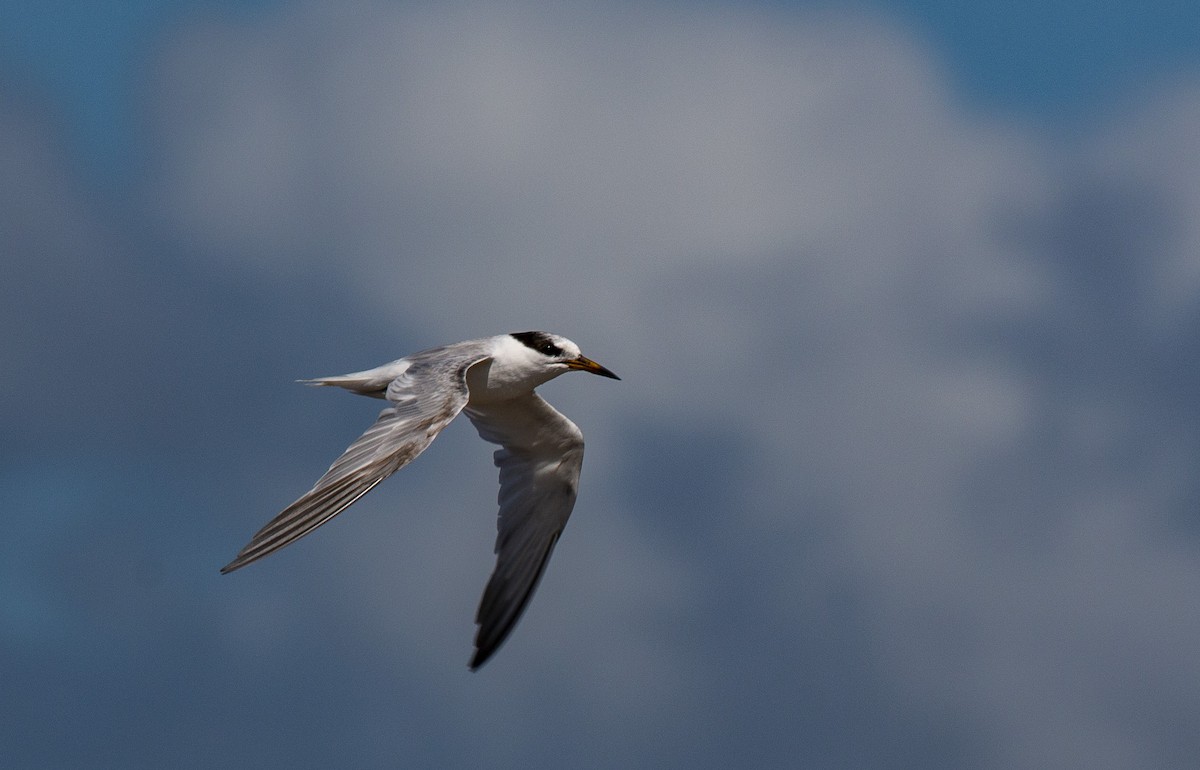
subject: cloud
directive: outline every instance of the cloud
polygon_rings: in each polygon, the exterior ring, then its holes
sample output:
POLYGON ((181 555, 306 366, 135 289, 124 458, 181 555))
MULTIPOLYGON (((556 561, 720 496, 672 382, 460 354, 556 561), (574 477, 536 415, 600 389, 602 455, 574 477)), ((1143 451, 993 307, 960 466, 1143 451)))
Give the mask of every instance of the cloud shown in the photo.
MULTIPOLYGON (((180 49, 223 66, 197 68, 185 54, 166 60, 173 90, 192 107, 165 136, 173 163, 164 200, 196 201, 166 211, 183 230, 270 262, 269 269, 347 271, 372 315, 400 313, 440 338, 540 325, 575 333, 627 377, 622 391, 559 387, 601 454, 588 476, 634 485, 619 501, 595 481, 579 518, 539 601, 547 613, 570 618, 573 602, 599 603, 604 637, 572 639, 556 673, 645 721, 661 713, 658 700, 646 711, 603 673, 623 662, 674 705, 669 721, 735 723, 734 707, 782 730, 830 694, 798 691, 807 664, 867 670, 845 731, 909 702, 928 741, 976 761, 1014 765, 1082 755, 1103 763, 1187 746, 1130 718, 1155 703, 1169 713, 1197 683, 1141 695, 1131 683, 1168 678, 1196 630, 1171 618, 1196 589, 1169 530, 1146 531, 1146 507, 1161 514, 1190 486, 1182 475, 1165 480, 1127 455, 1145 420, 1163 421, 1136 398, 1154 379, 1120 381, 1118 357, 1137 344, 1136 314, 1159 294, 1131 299, 1107 270, 1138 277, 1145 245, 1186 274, 1188 248, 1141 240, 1141 216, 1189 199, 1130 150, 1126 172, 1110 154, 1082 152, 1061 164, 1038 138, 960 109, 930 57, 900 31, 862 17, 734 12, 548 13, 469 6, 423 11, 367 6, 359 16, 333 21, 313 9, 264 27, 196 30, 180 49), (699 484, 739 468, 707 501, 646 506, 640 492, 699 484), (1127 656, 1160 661, 1116 684, 1108 671, 1127 656), (1133 606, 1145 627, 1176 628, 1175 642, 1123 629, 1133 606), (760 682, 767 716, 726 676, 760 682), (769 639, 800 634, 796 665, 769 639), (732 654, 743 662, 706 689, 694 671, 726 671, 732 654), (1101 337, 1104 322, 1136 324, 1124 341, 1101 337), (634 618, 674 617, 691 635, 652 621, 647 634, 634 618), (666 478, 640 468, 682 453, 666 478), (619 598, 605 596, 621 573, 635 576, 619 598), (779 683, 760 681, 763 670, 787 671, 779 683), (654 535, 657 551, 630 545, 654 535)), ((554 655, 529 627, 511 657, 554 655)), ((1143 128, 1147 149, 1165 136, 1157 123, 1143 128)), ((1188 440, 1182 437, 1156 452, 1174 456, 1188 440)))
MULTIPOLYGON (((237 369, 235 381, 189 391, 188 425, 219 427, 206 446, 244 461, 202 464, 231 475, 220 526, 285 502, 370 420, 372 405, 285 391, 284 378, 366 367, 419 345, 530 327, 562 331, 625 378, 617 384, 575 377, 546 387, 549 398, 585 428, 589 451, 579 506, 528 616, 497 660, 478 676, 464 673, 474 605, 489 568, 494 471, 469 426, 453 426, 415 466, 356 505, 355 511, 230 588, 184 582, 213 630, 199 641, 201 693, 234 693, 233 716, 267 712, 293 732, 339 705, 347 722, 295 740, 296 759, 316 747, 378 765, 401 753, 440 763, 623 765, 833 764, 982 766, 1182 764, 1200 748, 1183 722, 1200 684, 1192 658, 1200 633, 1189 606, 1198 586, 1192 460, 1199 431, 1190 360, 1195 335, 1196 89, 1173 83, 1074 150, 959 105, 935 58, 905 31, 863 15, 663 7, 578 9, 464 4, 419 8, 363 3, 346 11, 308 3, 244 22, 213 20, 182 26, 165 42, 147 94, 155 163, 135 206, 156 235, 152 243, 121 233, 130 253, 166 246, 167 265, 104 311, 120 312, 165 285, 169 300, 128 314, 140 348, 183 368, 147 367, 165 388, 237 369), (326 705, 288 697, 302 682, 326 705), (198 298, 175 268, 207 287, 198 298), (170 335, 149 333, 166 316, 170 335)), ((64 195, 47 197, 42 243, 96 224, 64 195)), ((120 405, 134 438, 165 439, 135 398, 120 405)), ((211 502, 198 484, 185 487, 197 506, 211 502)))

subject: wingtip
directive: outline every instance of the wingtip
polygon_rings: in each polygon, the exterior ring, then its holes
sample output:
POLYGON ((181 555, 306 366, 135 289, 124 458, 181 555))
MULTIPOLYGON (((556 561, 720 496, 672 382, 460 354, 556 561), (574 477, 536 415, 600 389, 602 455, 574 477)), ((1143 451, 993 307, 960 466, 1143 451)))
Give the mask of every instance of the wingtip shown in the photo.
POLYGON ((468 665, 470 671, 475 672, 485 664, 491 657, 495 649, 486 650, 477 648, 474 653, 471 660, 468 665))
POLYGON ((228 574, 241 568, 255 560, 243 558, 244 554, 239 554, 239 556, 224 566, 219 571, 221 575, 228 574))

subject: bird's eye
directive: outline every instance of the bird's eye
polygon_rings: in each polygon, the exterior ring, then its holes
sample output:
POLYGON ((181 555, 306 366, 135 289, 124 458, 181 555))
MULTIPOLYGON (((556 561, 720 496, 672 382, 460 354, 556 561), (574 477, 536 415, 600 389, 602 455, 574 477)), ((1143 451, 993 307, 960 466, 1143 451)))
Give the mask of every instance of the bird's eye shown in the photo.
POLYGON ((539 348, 539 352, 540 352, 548 356, 556 356, 561 354, 561 351, 553 343, 545 342, 539 348))

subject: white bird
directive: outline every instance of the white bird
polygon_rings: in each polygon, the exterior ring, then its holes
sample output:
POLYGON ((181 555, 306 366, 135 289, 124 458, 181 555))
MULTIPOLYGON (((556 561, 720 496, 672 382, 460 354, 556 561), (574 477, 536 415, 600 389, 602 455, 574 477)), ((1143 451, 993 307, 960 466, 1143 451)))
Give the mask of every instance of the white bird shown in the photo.
POLYGON ((220 573, 230 573, 293 542, 333 518, 384 479, 417 457, 461 410, 465 412, 483 439, 501 446, 494 454, 500 482, 496 565, 479 605, 472 671, 482 665, 507 638, 529 602, 574 505, 583 456, 583 436, 578 427, 534 392, 535 387, 574 369, 620 380, 613 372, 583 356, 575 342, 546 332, 530 331, 502 335, 429 349, 366 371, 302 381, 317 386, 335 386, 390 402, 372 426, 343 452, 314 487, 268 522, 220 573))

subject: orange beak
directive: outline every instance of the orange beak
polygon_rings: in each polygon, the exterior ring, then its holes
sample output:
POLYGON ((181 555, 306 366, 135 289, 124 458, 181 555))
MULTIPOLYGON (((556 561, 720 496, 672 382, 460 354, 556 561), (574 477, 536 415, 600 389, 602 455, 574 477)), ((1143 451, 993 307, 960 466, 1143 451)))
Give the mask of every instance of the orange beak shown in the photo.
POLYGON ((620 378, 608 369, 589 359, 581 355, 574 359, 565 362, 566 366, 573 370, 579 370, 588 372, 613 379, 620 380, 620 378))

